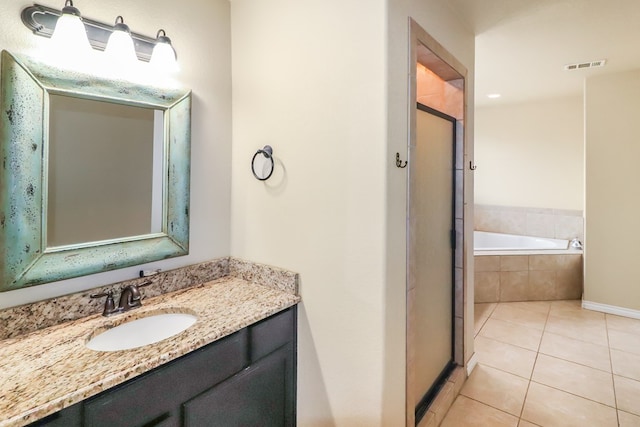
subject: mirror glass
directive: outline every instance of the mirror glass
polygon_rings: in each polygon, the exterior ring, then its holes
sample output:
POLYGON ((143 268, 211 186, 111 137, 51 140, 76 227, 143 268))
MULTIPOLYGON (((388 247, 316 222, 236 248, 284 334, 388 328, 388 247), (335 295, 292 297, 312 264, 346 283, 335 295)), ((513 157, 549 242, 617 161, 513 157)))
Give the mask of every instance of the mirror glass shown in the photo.
POLYGON ((41 284, 189 254, 189 223, 191 92, 181 88, 152 86, 59 68, 30 57, 2 51, 0 71, 0 174, 0 292, 41 284))
POLYGON ((47 203, 47 248, 135 236, 161 232, 162 202, 162 112, 154 109, 91 100, 59 95, 50 95, 47 203))

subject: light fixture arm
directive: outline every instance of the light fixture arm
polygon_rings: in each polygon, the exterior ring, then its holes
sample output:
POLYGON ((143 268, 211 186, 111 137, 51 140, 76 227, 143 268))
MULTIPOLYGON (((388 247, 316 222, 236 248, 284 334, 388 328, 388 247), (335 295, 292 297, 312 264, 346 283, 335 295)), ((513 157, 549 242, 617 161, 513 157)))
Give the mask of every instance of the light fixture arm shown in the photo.
MULTIPOLYGON (((58 18, 62 15, 62 11, 50 7, 34 4, 23 9, 21 13, 22 22, 36 35, 51 38, 58 18)), ((83 17, 82 20, 84 24, 90 44, 95 49, 104 51, 110 36, 114 30, 115 26, 104 23, 83 17)), ((147 62, 149 62, 157 39, 131 32, 131 36, 138 59, 147 62)), ((67 0, 64 7, 73 7, 73 1, 67 0)))
POLYGON ((113 27, 114 31, 119 30, 119 31, 123 31, 129 34, 132 34, 128 25, 124 23, 124 18, 120 15, 116 17, 115 23, 113 27))
POLYGON ((65 13, 80 17, 81 15, 79 11, 75 6, 74 8, 73 1, 71 0, 65 0, 65 5, 62 10, 62 13, 65 13))
POLYGON ((171 41, 169 37, 167 35, 166 37, 166 33, 164 29, 159 29, 156 36, 156 41, 158 42, 162 42, 171 44, 171 41))

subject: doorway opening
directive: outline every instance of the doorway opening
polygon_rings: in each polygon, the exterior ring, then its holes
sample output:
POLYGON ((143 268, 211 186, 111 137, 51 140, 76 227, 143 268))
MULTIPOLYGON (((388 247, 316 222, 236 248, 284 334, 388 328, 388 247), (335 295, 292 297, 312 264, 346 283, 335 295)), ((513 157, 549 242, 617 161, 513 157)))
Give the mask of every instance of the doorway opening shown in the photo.
POLYGON ((466 69, 438 43, 411 20, 411 42, 410 125, 407 224, 407 427, 416 426, 428 414, 431 404, 443 387, 453 369, 465 361, 463 326, 464 313, 464 249, 463 245, 464 213, 464 122, 466 69))

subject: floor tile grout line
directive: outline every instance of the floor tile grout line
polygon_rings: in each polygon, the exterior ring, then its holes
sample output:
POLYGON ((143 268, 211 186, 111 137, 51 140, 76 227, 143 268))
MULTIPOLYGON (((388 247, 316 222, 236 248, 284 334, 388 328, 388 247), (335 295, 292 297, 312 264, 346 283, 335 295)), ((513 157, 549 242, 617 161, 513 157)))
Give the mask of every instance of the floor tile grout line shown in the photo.
POLYGON ((478 330, 478 333, 474 335, 474 337, 480 334, 480 333, 486 324, 487 322, 491 317, 493 313, 498 305, 498 303, 495 303, 493 307, 487 315, 482 322, 482 324, 478 330))
MULTIPOLYGON (((503 317, 498 317, 494 316, 495 310, 490 317, 495 320, 500 320, 506 322, 512 323, 532 329, 536 329, 541 330, 541 328, 531 326, 531 324, 536 322, 532 322, 522 323, 525 322, 521 320, 519 321, 507 316, 503 317)), ((515 309, 534 314, 543 314, 543 313, 535 311, 514 307, 515 309)), ((498 305, 503 305, 509 303, 498 303, 498 305)), ((496 308, 497 310, 497 305, 496 308)))
POLYGON ((612 406, 581 395, 559 388, 555 386, 549 385, 535 380, 531 380, 532 383, 534 383, 568 394, 597 404, 616 410, 618 409, 616 404, 612 406))
POLYGON ((510 416, 518 419, 518 423, 521 420, 518 416, 501 409, 472 397, 470 397, 466 395, 460 394, 461 395, 466 398, 470 400, 472 400, 483 405, 501 412, 510 416))
POLYGON ((491 310, 490 311, 489 315, 486 317, 489 317, 494 313, 496 308, 497 308, 499 303, 495 303, 491 310))
POLYGON ((635 414, 635 413, 628 411, 630 410, 617 409, 618 414, 619 413, 621 412, 626 414, 631 415, 635 417, 640 417, 640 414, 635 414))
POLYGON ((630 331, 629 329, 611 326, 609 326, 608 319, 611 317, 619 317, 627 320, 631 320, 640 322, 640 319, 633 318, 616 315, 607 313, 605 313, 605 320, 607 320, 607 324, 608 328, 614 331, 620 332, 632 335, 637 336, 640 331, 630 331))
POLYGON ((611 373, 615 376, 613 377, 618 377, 622 378, 636 382, 640 382, 640 379, 636 378, 638 377, 633 377, 620 374, 615 373, 611 373))
POLYGON ((620 419, 618 407, 618 399, 616 389, 616 385, 613 364, 613 359, 611 351, 611 345, 609 337, 609 330, 607 317, 605 314, 605 327, 607 342, 609 353, 609 358, 611 370, 611 377, 613 389, 614 397, 614 401, 616 412, 616 419, 619 427, 620 425, 620 419))
POLYGON ((540 352, 539 352, 542 341, 551 310, 551 303, 547 312, 543 329, 538 346, 536 353, 535 359, 532 367, 530 376, 527 385, 527 389, 523 400, 522 407, 520 413, 518 425, 522 419, 527 401, 527 399, 531 385, 536 366, 540 352))
POLYGON ((520 418, 518 425, 518 427, 520 427, 520 422, 523 421, 524 421, 536 427, 542 427, 544 426, 540 426, 540 425, 527 420, 521 419, 520 418))
POLYGON ((549 330, 545 330, 544 333, 546 333, 558 336, 563 338, 567 338, 571 339, 575 341, 579 341, 582 343, 590 344, 593 345, 605 348, 609 348, 609 346, 596 343, 589 341, 582 340, 574 336, 570 336, 558 333, 558 332, 551 331, 549 330))
MULTIPOLYGON (((604 347, 606 346, 592 341, 588 341, 579 337, 577 337, 569 332, 562 331, 562 333, 559 332, 546 329, 546 323, 545 326, 545 332, 547 332, 564 337, 583 342, 601 346, 604 347)), ((608 342, 608 333, 607 335, 607 343, 606 347, 609 347, 608 342)), ((565 317, 566 320, 571 320, 573 319, 568 319, 565 317)), ((606 331, 606 323, 605 325, 605 333, 606 331)), ((548 317, 552 317, 551 315, 548 317)), ((580 327, 581 325, 577 326, 580 327)))
MULTIPOLYGON (((491 311, 485 318, 483 315, 484 319, 481 318, 481 324, 479 328, 478 327, 478 332, 473 335, 474 340, 480 333, 480 332, 491 316, 498 305, 497 302, 490 311, 491 311)), ((475 330, 475 326, 474 324, 474 328, 475 330)))
POLYGON ((489 319, 489 317, 486 317, 481 323, 481 325, 477 332, 474 336, 474 338, 479 335, 482 330, 486 324, 486 323, 489 319))
MULTIPOLYGON (((523 400, 522 405, 520 412, 518 425, 519 425, 524 413, 525 406, 526 404, 529 391, 531 384, 532 381, 530 379, 527 384, 527 389, 523 400)), ((532 376, 533 374, 533 369, 532 371, 532 376)), ((534 365, 535 367, 535 362, 534 365)))
POLYGON ((525 380, 529 381, 529 379, 528 378, 521 375, 516 374, 512 372, 507 371, 498 367, 484 363, 478 362, 478 365, 480 365, 493 369, 500 371, 500 372, 508 374, 519 378, 525 380))
MULTIPOLYGON (((499 342, 505 344, 506 344, 526 350, 534 352, 537 352, 537 350, 520 345, 509 342, 506 341, 498 338, 481 335, 484 338, 499 342)), ((480 336, 480 332, 478 335, 480 336)), ((539 349, 539 345, 538 343, 538 347, 539 349)))
POLYGON ((497 321, 510 324, 511 325, 513 325, 537 331, 543 331, 543 329, 541 328, 531 326, 531 325, 516 321, 509 319, 502 318, 498 317, 491 317, 487 319, 488 320, 497 321))
POLYGON ((541 352, 539 351, 538 353, 543 355, 549 357, 578 365, 584 367, 593 369, 603 373, 612 374, 612 371, 608 371, 581 363, 551 354, 549 354, 545 352, 541 352))
MULTIPOLYGON (((540 352, 542 341, 550 315, 552 304, 549 304, 549 308, 547 311, 547 313, 543 327, 542 332, 539 343, 538 344, 536 359, 536 363, 537 363, 537 359, 540 352)), ((534 364, 534 370, 535 368, 535 362, 534 364)), ((533 375, 533 369, 532 371, 532 377, 533 375)))

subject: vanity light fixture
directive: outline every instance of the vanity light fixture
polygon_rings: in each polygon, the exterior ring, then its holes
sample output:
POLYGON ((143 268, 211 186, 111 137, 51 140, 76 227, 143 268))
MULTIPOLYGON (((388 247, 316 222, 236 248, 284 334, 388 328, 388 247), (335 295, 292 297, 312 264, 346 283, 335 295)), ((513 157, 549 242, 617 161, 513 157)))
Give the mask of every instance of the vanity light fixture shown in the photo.
POLYGON ((56 22, 54 30, 51 39, 57 46, 61 50, 69 51, 75 55, 90 52, 91 48, 79 10, 73 6, 73 0, 66 0, 65 6, 62 10, 61 15, 56 22))
POLYGON ((113 60, 120 63, 127 63, 131 64, 136 62, 137 58, 134 45, 129 27, 125 24, 122 16, 118 16, 115 21, 113 31, 110 36, 104 53, 109 56, 113 60))
POLYGON ((160 29, 157 33, 155 46, 150 60, 150 64, 155 67, 166 70, 170 72, 177 71, 177 63, 176 54, 171 44, 170 38, 166 36, 166 33, 164 29, 160 29))
MULTIPOLYGON (((25 26, 29 28, 35 35, 51 38, 58 23, 65 15, 70 14, 70 18, 77 17, 76 22, 80 21, 80 14, 77 8, 73 7, 72 0, 66 0, 65 5, 62 11, 54 8, 36 4, 24 8, 21 13, 21 18, 25 26)), ((85 33, 90 45, 94 50, 103 51, 107 48, 109 40, 112 34, 119 31, 124 22, 116 22, 115 26, 83 17, 80 23, 84 24, 85 33)), ((128 33, 132 41, 137 58, 142 61, 150 62, 153 51, 158 43, 167 44, 173 49, 170 42, 163 30, 163 34, 153 38, 133 32, 128 33)), ((71 46, 68 41, 66 46, 71 46)), ((174 62, 176 55, 174 50, 174 62)))

